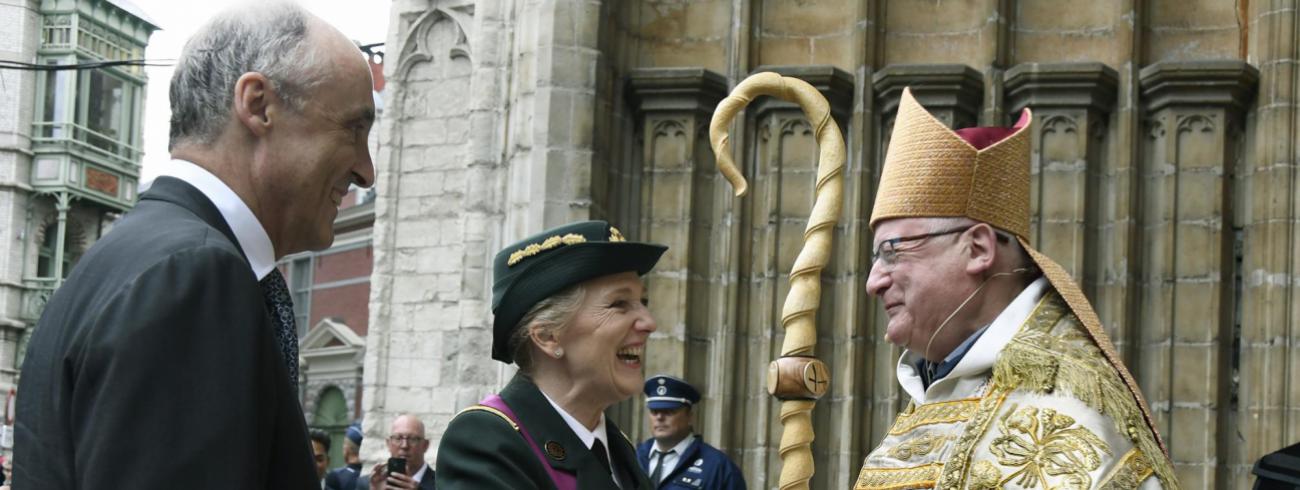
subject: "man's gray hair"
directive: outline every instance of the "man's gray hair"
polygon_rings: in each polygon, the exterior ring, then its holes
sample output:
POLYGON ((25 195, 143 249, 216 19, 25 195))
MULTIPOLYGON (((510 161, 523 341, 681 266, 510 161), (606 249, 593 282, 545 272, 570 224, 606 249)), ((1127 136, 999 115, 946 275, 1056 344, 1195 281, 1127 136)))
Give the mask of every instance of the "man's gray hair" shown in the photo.
POLYGON ((319 83, 316 50, 307 41, 311 16, 303 7, 291 1, 272 0, 254 5, 250 4, 229 9, 209 21, 187 42, 177 63, 170 85, 171 116, 169 150, 185 140, 209 145, 216 140, 232 112, 235 82, 245 73, 256 72, 263 74, 271 81, 272 88, 291 110, 300 111, 306 94, 319 83))
MULTIPOLYGON (((999 242, 1003 242, 1003 245, 1009 247, 1014 256, 1013 264, 1018 268, 1037 270, 1037 266, 1027 252, 1020 244, 1013 234, 996 226, 990 225, 999 237, 999 242)), ((971 226, 982 223, 986 223, 965 217, 933 217, 931 218, 923 218, 929 226, 929 232, 937 232, 959 228, 965 226, 971 226)))

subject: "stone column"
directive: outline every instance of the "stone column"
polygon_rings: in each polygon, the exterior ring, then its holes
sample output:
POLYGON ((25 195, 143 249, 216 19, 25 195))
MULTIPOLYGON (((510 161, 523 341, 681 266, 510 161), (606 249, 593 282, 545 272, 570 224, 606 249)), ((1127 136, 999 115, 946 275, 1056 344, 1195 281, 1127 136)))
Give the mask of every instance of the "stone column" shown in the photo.
MULTIPOLYGON (((983 75, 967 65, 897 64, 887 66, 875 73, 872 79, 876 110, 878 131, 874 136, 879 141, 873 180, 879 182, 903 88, 909 87, 920 104, 950 127, 969 127, 977 123, 983 98, 983 75)), ((874 311, 876 329, 869 333, 874 350, 870 355, 878 382, 872 384, 872 415, 870 442, 882 441, 898 413, 908 401, 895 379, 896 364, 902 351, 885 339, 888 321, 881 306, 874 311)))
POLYGON ((1008 111, 1006 124, 1015 124, 1022 109, 1029 108, 1034 112, 1035 126, 1032 138, 1031 172, 1033 176, 1031 198, 1033 214, 1030 240, 1035 247, 1053 258, 1076 278, 1092 269, 1085 250, 1093 248, 1087 243, 1088 228, 1095 225, 1096 213, 1086 198, 1096 185, 1095 178, 1103 158, 1107 119, 1115 100, 1116 72, 1100 63, 1077 63, 1047 64, 1031 63, 1018 65, 1007 72, 1005 77, 1008 111))
MULTIPOLYGON (((658 326, 647 347, 645 375, 666 374, 683 377, 701 390, 703 413, 696 415, 696 428, 708 440, 719 441, 723 404, 722 389, 729 388, 721 371, 710 367, 729 364, 731 331, 723 323, 728 306, 720 296, 723 270, 717 266, 729 251, 729 226, 719 218, 731 215, 730 189, 720 179, 708 139, 708 127, 714 107, 728 93, 724 76, 703 68, 642 68, 629 73, 627 86, 640 130, 640 221, 637 239, 667 245, 669 249, 652 272, 645 277, 650 305, 658 326), (721 202, 716 197, 719 192, 724 193, 721 202)), ((628 421, 621 426, 638 440, 646 423, 638 396, 626 408, 628 421)))
POLYGON ((1300 440, 1300 358, 1300 330, 1295 308, 1300 304, 1300 282, 1296 281, 1300 233, 1300 210, 1297 206, 1297 160, 1300 156, 1300 82, 1300 73, 1296 70, 1300 49, 1297 39, 1300 16, 1291 2, 1267 0, 1251 4, 1255 9, 1249 23, 1254 44, 1249 59, 1260 71, 1260 82, 1251 120, 1247 164, 1240 174, 1236 225, 1245 233, 1238 277, 1240 334, 1236 360, 1228 365, 1237 370, 1237 399, 1226 408, 1232 410, 1232 431, 1226 434, 1236 445, 1220 445, 1229 455, 1218 460, 1224 488, 1249 488, 1257 478, 1250 472, 1259 457, 1300 440))
POLYGON ((950 127, 959 128, 975 126, 978 122, 983 95, 984 83, 981 73, 968 65, 951 64, 898 64, 887 66, 874 74, 872 82, 877 102, 876 107, 881 123, 879 161, 883 164, 903 88, 909 87, 919 103, 939 120, 950 127))
POLYGON ((1214 487, 1214 462, 1225 448, 1215 435, 1236 433, 1221 410, 1230 410, 1234 389, 1231 372, 1220 365, 1235 363, 1233 342, 1237 326, 1233 293, 1236 274, 1236 226, 1233 209, 1235 180, 1242 159, 1246 106, 1258 80, 1257 70, 1243 61, 1160 62, 1142 69, 1140 75, 1146 125, 1139 173, 1141 198, 1139 224, 1142 255, 1131 259, 1139 261, 1140 339, 1134 369, 1167 444, 1180 482, 1191 488, 1214 487))
MULTIPOLYGON (((35 271, 35 249, 40 243, 35 241, 37 226, 32 219, 32 208, 36 203, 31 186, 32 159, 32 124, 37 102, 37 72, 4 69, 0 95, 0 238, 0 313, 0 393, 8 394, 8 389, 16 386, 22 342, 35 322, 28 314, 28 300, 39 294, 37 290, 27 290, 23 278, 35 271)), ((0 43, 0 60, 30 62, 35 59, 42 29, 42 18, 39 12, 40 2, 35 0, 19 0, 0 3, 0 24, 3 28, 5 42, 0 43)))
MULTIPOLYGON (((1034 247, 1056 260, 1077 280, 1093 302, 1100 302, 1099 293, 1104 285, 1122 284, 1127 272, 1126 249, 1114 250, 1113 241, 1104 239, 1117 231, 1113 219, 1119 209, 1127 209, 1124 203, 1107 198, 1100 192, 1107 165, 1109 117, 1116 100, 1117 72, 1102 63, 1028 63, 1015 66, 1005 74, 1007 110, 1005 124, 1015 124, 1022 108, 1030 108, 1034 114, 1031 164, 1032 180, 1031 199, 1032 211, 1030 240, 1034 247)), ((1118 295, 1106 298, 1104 311, 1111 314, 1122 313, 1124 300, 1122 288, 1111 288, 1118 295)), ((1110 322, 1102 321, 1122 351, 1125 345, 1115 328, 1124 322, 1110 322)))
POLYGON ((391 15, 393 28, 387 41, 385 111, 379 121, 372 284, 369 328, 366 340, 361 403, 365 436, 361 456, 370 465, 388 457, 383 441, 393 420, 402 413, 412 413, 424 420, 434 453, 446 425, 458 410, 499 388, 503 371, 490 358, 491 331, 489 263, 505 213, 504 174, 501 163, 504 119, 500 88, 507 78, 500 68, 510 54, 503 32, 515 15, 497 1, 449 0, 429 3, 393 2, 391 15))

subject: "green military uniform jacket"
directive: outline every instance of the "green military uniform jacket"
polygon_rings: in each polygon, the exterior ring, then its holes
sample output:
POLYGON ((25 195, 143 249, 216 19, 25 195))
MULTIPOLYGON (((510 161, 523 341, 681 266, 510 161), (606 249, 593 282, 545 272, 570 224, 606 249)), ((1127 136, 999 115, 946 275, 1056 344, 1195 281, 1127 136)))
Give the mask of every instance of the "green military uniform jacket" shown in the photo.
MULTIPOLYGON (((437 454, 436 487, 441 490, 474 489, 556 489, 548 473, 519 430, 526 430, 547 457, 547 462, 552 468, 575 476, 580 490, 619 490, 608 472, 588 447, 583 444, 531 380, 522 375, 516 375, 500 393, 500 397, 512 410, 520 423, 517 428, 509 419, 493 410, 467 409, 453 418, 443 435, 437 454)), ((652 490, 652 486, 637 462, 633 445, 608 417, 606 423, 612 463, 634 479, 630 484, 625 476, 623 490, 652 490)))

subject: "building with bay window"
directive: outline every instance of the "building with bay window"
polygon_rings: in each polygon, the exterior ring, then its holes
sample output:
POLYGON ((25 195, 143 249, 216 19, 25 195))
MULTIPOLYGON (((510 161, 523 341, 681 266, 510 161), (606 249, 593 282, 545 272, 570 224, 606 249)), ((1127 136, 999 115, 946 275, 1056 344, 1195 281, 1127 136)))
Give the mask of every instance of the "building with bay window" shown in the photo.
POLYGON ((142 131, 146 78, 141 61, 150 36, 159 27, 136 6, 126 0, 21 0, 0 5, 0 60, 33 65, 28 69, 0 70, 0 201, 0 304, 0 389, 8 393, 17 383, 23 348, 50 295, 61 283, 82 253, 110 228, 115 219, 135 203, 142 156, 142 131))

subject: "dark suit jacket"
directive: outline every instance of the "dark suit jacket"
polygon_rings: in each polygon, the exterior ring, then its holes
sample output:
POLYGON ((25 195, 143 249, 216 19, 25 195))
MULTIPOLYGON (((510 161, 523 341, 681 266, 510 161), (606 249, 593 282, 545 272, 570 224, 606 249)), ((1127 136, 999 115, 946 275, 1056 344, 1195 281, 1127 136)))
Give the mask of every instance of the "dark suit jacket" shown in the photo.
MULTIPOLYGON (((437 484, 441 490, 514 489, 555 489, 550 476, 524 438, 506 420, 486 411, 466 411, 456 416, 443 434, 437 455, 437 484)), ((554 454, 564 454, 563 458, 549 457, 546 462, 555 469, 575 475, 579 490, 618 490, 609 473, 569 427, 532 381, 517 374, 500 393, 502 399, 518 417, 520 424, 540 447, 559 444, 554 454)), ((612 463, 626 471, 624 490, 651 490, 650 482, 636 460, 634 447, 608 417, 606 423, 612 463)))
POLYGON ((82 257, 68 279, 51 298, 31 338, 17 397, 14 486, 25 490, 101 488, 108 481, 113 488, 151 489, 319 489, 306 427, 296 394, 291 388, 257 278, 227 224, 212 203, 195 188, 177 179, 162 177, 141 197, 139 203, 82 257))
MULTIPOLYGON (((426 468, 418 486, 419 490, 435 490, 435 472, 432 466, 426 468)), ((358 477, 355 482, 355 486, 356 490, 370 490, 369 481, 370 473, 358 477)))

